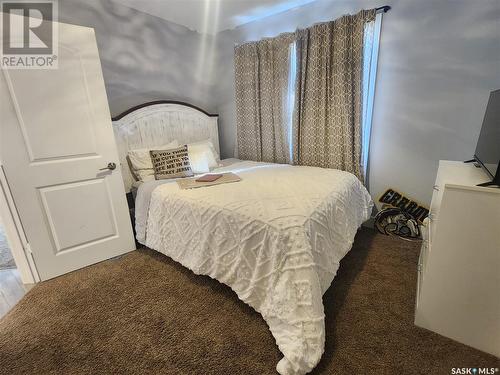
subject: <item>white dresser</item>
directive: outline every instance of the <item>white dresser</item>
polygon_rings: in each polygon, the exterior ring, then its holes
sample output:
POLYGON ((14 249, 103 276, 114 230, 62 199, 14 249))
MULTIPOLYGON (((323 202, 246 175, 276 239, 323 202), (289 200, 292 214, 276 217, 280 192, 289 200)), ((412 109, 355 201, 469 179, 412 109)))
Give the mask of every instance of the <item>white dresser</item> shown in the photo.
POLYGON ((422 229, 424 239, 418 266, 419 272, 417 291, 415 324, 465 344, 500 357, 500 189, 476 187, 478 183, 489 181, 485 171, 472 165, 454 161, 440 161, 429 214, 422 229))

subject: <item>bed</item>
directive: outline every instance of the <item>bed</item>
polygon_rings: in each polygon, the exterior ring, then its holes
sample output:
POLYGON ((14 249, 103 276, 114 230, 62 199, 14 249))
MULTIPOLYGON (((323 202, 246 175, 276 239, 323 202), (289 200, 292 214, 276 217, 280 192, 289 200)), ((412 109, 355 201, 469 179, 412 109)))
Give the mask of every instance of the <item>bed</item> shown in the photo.
POLYGON ((217 117, 195 107, 181 103, 164 101, 151 103, 134 108, 114 120, 114 129, 118 145, 125 186, 128 192, 136 189, 135 209, 137 240, 142 244, 166 255, 198 274, 207 275, 231 287, 242 301, 248 304, 263 316, 283 356, 276 367, 279 374, 304 374, 310 372, 320 360, 324 350, 325 330, 322 297, 333 281, 341 260, 351 248, 357 230, 370 216, 373 204, 371 197, 358 179, 351 174, 342 171, 302 166, 293 166, 233 159, 222 160, 212 172, 233 172, 242 178, 241 182, 187 190, 180 189, 175 180, 158 180, 137 184, 130 172, 126 156, 131 147, 150 147, 177 139, 181 144, 210 139, 219 151, 217 117))

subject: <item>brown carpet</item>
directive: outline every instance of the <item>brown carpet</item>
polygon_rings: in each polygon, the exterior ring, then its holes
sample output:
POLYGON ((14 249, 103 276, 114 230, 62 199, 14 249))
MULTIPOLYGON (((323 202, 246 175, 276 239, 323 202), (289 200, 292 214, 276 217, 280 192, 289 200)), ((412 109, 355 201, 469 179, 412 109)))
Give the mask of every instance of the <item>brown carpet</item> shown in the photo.
MULTIPOLYGON (((5 374, 198 374, 251 375, 274 374, 276 364, 281 356, 267 327, 260 315, 238 300, 230 289, 207 277, 197 276, 164 256, 149 250, 140 250, 113 260, 107 261, 35 286, 15 308, 0 321, 0 373, 5 374)), ((413 319, 418 245, 386 237, 364 228, 357 236, 353 250, 347 255, 332 286, 325 295, 327 340, 325 355, 313 374, 451 374, 451 367, 500 367, 496 358, 414 326, 413 319)))

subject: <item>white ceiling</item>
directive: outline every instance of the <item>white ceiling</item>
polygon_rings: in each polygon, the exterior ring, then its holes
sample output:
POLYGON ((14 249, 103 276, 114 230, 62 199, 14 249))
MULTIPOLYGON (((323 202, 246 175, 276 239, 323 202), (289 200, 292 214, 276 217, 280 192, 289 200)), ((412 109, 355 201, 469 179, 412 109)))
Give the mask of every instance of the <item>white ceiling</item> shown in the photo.
POLYGON ((213 34, 225 30, 232 29, 243 24, 260 19, 292 9, 317 0, 114 0, 117 2, 134 9, 171 21, 202 33, 213 34))

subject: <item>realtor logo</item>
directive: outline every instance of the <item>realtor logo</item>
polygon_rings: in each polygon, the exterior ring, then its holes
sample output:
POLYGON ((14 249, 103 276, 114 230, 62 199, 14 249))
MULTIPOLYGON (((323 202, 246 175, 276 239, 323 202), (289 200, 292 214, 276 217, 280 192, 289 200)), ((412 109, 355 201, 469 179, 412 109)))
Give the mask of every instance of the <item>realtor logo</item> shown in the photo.
POLYGON ((21 0, 11 1, 1 1, 1 44, 1 67, 5 69, 52 69, 57 68, 57 34, 57 0, 42 0, 36 1, 21 0))

